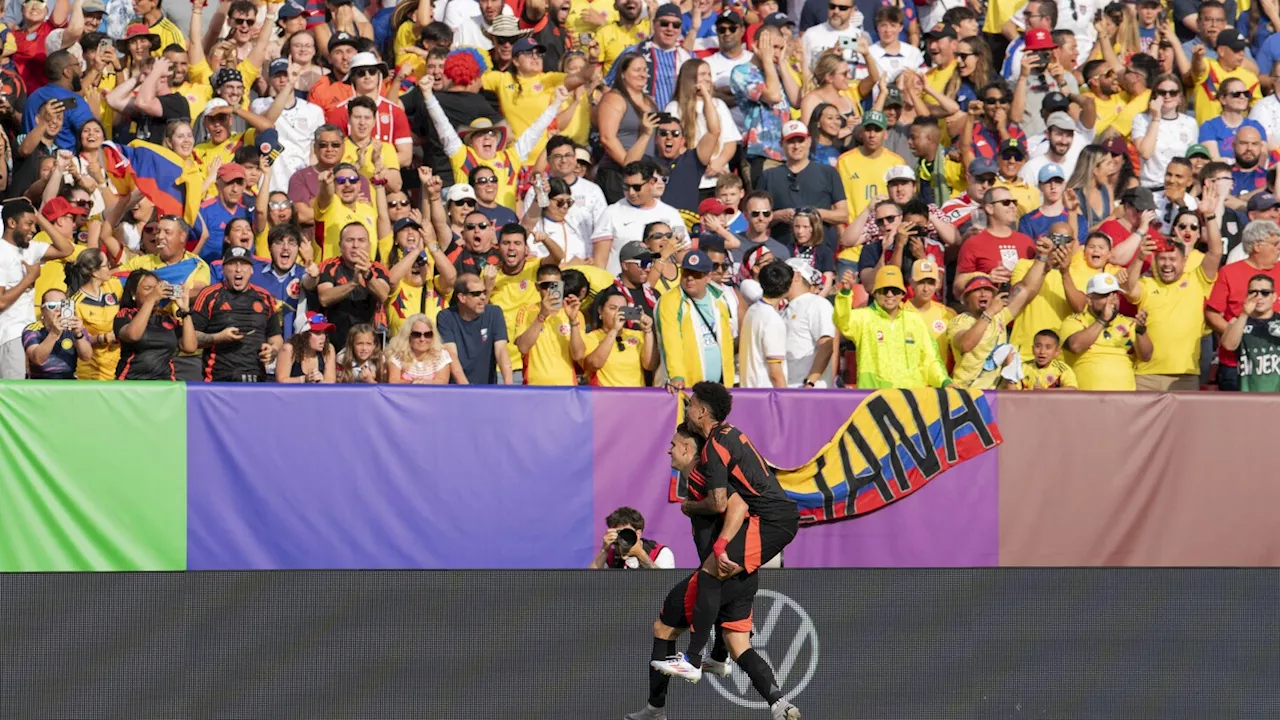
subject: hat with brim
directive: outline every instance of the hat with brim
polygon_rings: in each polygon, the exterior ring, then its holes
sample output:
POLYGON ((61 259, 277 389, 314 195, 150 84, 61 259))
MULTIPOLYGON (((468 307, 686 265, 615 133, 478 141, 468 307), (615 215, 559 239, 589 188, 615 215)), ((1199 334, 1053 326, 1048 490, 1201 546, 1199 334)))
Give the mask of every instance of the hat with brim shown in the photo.
POLYGON ((224 267, 235 262, 241 262, 253 264, 253 257, 251 252, 248 248, 236 246, 230 246, 223 252, 222 263, 224 267))
POLYGON ((864 114, 861 125, 864 127, 876 127, 882 130, 887 130, 887 120, 882 112, 871 110, 864 114))
POLYGON ((147 25, 140 23, 135 23, 128 26, 126 30, 125 37, 116 42, 116 47, 121 53, 128 54, 128 46, 134 40, 141 38, 148 39, 152 53, 161 47, 161 39, 159 35, 152 32, 147 25))
POLYGON ((423 229, 421 224, 416 220, 411 217, 406 217, 396 220, 393 224, 393 233, 397 234, 403 230, 410 228, 415 228, 419 230, 423 229))
POLYGON ((1114 293, 1119 292, 1121 288, 1116 277, 1109 273, 1104 272, 1102 273, 1097 273, 1088 280, 1085 290, 1087 295, 1108 295, 1114 293))
POLYGON ((377 55, 372 52, 358 52, 352 59, 347 75, 344 77, 343 82, 350 84, 357 69, 373 67, 379 70, 384 77, 388 74, 388 66, 377 55))
POLYGON ((884 265, 877 272, 875 276, 873 294, 885 289, 896 289, 905 293, 905 286, 903 280, 901 269, 893 265, 884 265))
POLYGON ((105 4, 100 0, 85 0, 82 4, 82 14, 105 14, 105 4))
POLYGON ((1197 143, 1188 147, 1184 156, 1188 159, 1199 156, 1211 160, 1212 156, 1207 146, 1197 143))
POLYGON ((327 49, 331 53, 340 46, 349 46, 359 51, 366 47, 364 38, 344 32, 339 32, 332 35, 327 45, 327 49))
POLYGON ((994 291, 998 288, 988 275, 979 273, 970 278, 965 285, 963 291, 964 295, 976 290, 986 288, 994 291))
POLYGON ((494 131, 499 132, 500 136, 498 147, 500 150, 506 144, 508 137, 508 129, 505 120, 496 123, 486 118, 476 118, 471 125, 458 129, 457 133, 460 139, 464 144, 468 143, 473 134, 494 131))
POLYGON ((489 26, 484 32, 489 38, 502 38, 506 39, 521 38, 527 37, 531 34, 531 30, 520 28, 518 20, 515 17, 507 15, 499 15, 489 26))
POLYGON ((325 315, 313 311, 306 314, 306 321, 300 332, 315 332, 332 333, 336 331, 336 325, 328 321, 325 315))

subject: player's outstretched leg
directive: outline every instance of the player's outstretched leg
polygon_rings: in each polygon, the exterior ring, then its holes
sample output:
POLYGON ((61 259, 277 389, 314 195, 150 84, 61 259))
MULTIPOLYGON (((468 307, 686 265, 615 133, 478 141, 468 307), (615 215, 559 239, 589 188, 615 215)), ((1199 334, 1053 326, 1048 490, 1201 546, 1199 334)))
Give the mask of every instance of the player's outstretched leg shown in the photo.
POLYGON ((772 720, 801 720, 802 716, 800 710, 786 700, 777 684, 772 668, 768 664, 750 644, 750 632, 726 632, 726 643, 736 662, 748 676, 759 695, 769 703, 772 720))

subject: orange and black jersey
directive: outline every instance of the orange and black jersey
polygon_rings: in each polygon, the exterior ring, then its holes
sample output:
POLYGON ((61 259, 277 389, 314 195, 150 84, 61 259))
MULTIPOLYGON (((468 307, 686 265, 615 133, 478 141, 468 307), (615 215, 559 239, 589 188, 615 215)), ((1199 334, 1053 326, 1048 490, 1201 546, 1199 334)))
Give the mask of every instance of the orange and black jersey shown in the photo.
POLYGON ((243 341, 223 343, 204 349, 204 381, 230 382, 259 381, 265 380, 265 372, 259 356, 261 346, 270 338, 282 334, 281 315, 276 312, 276 299, 264 289, 251 284, 242 291, 236 291, 222 282, 207 287, 197 295, 190 313, 195 331, 212 335, 230 327, 238 328, 244 336, 243 341))
MULTIPOLYGON (((723 527, 723 514, 695 514, 690 516, 694 544, 700 561, 704 561, 712 552, 713 546, 723 527)), ((724 488, 727 495, 732 495, 735 491, 727 485, 726 476, 722 473, 708 479, 703 463, 699 462, 688 474, 687 483, 687 494, 689 499, 696 501, 702 500, 716 488, 724 488)))
POLYGON ((705 487, 716 487, 722 484, 727 485, 730 495, 738 493, 749 507, 749 513, 766 523, 794 524, 799 518, 796 503, 782 490, 775 473, 766 463, 745 435, 734 426, 722 424, 713 429, 703 449, 699 467, 705 479, 705 487))

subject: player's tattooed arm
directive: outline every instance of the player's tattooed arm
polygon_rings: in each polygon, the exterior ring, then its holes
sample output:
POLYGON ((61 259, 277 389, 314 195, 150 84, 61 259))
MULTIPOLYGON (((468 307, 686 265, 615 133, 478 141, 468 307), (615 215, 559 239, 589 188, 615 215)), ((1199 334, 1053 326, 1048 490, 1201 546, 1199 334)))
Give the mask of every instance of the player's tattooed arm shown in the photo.
POLYGON ((703 514, 716 515, 723 513, 728 504, 727 489, 721 488, 713 488, 701 501, 685 500, 682 504, 682 511, 687 515, 703 514))

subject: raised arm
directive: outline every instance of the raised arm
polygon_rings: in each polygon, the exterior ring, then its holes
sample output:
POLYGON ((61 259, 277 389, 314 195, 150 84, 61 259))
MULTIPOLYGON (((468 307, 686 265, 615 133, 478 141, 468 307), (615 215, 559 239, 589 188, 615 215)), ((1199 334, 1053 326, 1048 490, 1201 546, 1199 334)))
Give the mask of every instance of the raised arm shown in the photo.
POLYGON ((451 157, 463 149, 463 144, 438 101, 432 93, 432 82, 429 76, 419 82, 418 86, 423 96, 424 103, 443 147, 446 156, 451 157))
POLYGON ((555 89, 551 103, 515 142, 514 149, 522 162, 528 162, 530 153, 537 146, 555 118, 560 106, 568 96, 568 92, 562 84, 555 89))

